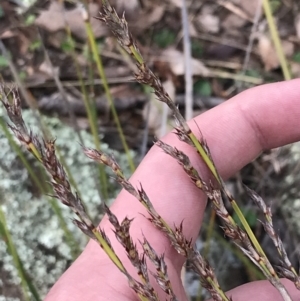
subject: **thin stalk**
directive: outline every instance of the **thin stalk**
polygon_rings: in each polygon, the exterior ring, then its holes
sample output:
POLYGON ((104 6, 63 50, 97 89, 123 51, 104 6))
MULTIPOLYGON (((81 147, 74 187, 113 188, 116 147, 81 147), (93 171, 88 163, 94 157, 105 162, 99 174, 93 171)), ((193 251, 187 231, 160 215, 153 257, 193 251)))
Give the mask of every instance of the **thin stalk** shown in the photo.
MULTIPOLYGON (((14 140, 11 133, 8 130, 2 118, 0 118, 0 125, 5 135, 13 149, 20 159, 22 163, 28 172, 33 181, 43 195, 45 195, 50 193, 48 190, 42 183, 43 181, 45 184, 46 175, 44 169, 40 169, 41 174, 42 176, 42 180, 37 177, 30 164, 19 147, 14 140)), ((66 223, 64 219, 60 208, 57 202, 54 198, 49 198, 49 202, 53 210, 57 216, 61 227, 62 228, 68 244, 71 250, 72 258, 74 259, 79 255, 80 251, 78 247, 78 243, 75 239, 73 235, 68 228, 66 223)), ((36 158, 40 157, 39 153, 36 149, 32 143, 31 145, 33 150, 34 150, 36 158)))
MULTIPOLYGON (((221 186, 232 206, 234 210, 242 224, 250 239, 258 253, 265 258, 268 263, 269 263, 266 255, 254 234, 251 228, 248 223, 239 207, 234 199, 226 188, 223 181, 219 175, 215 166, 214 163, 201 144, 192 132, 190 132, 189 135, 197 150, 211 172, 215 178, 221 186)), ((274 275, 275 270, 266 273, 273 276, 278 279, 279 279, 276 273, 274 275)), ((263 269, 267 271, 268 269, 263 264, 263 269)), ((231 221, 235 224, 233 220, 231 221)))
POLYGON ((214 163, 210 157, 207 153, 203 146, 192 132, 191 133, 190 129, 188 134, 195 147, 200 155, 202 159, 209 169, 215 178, 218 182, 220 185, 222 182, 222 181, 214 164, 214 163))
POLYGON ((74 128, 79 140, 81 144, 83 144, 83 140, 80 131, 79 127, 78 122, 74 113, 74 111, 68 99, 66 92, 58 75, 54 68, 54 67, 50 58, 47 50, 44 44, 43 40, 39 31, 38 32, 38 37, 41 41, 42 48, 43 50, 46 63, 50 66, 51 71, 54 81, 62 99, 67 110, 69 115, 70 120, 74 128))
MULTIPOLYGON (((88 95, 86 87, 84 83, 82 74, 75 51, 75 46, 74 41, 72 37, 70 28, 65 21, 65 29, 71 46, 70 53, 72 57, 75 66, 76 72, 79 82, 80 87, 83 97, 84 104, 89 122, 91 131, 93 137, 94 143, 96 148, 100 150, 100 141, 98 133, 97 124, 96 112, 92 105, 89 95, 88 95)), ((98 169, 99 170, 100 188, 99 193, 101 190, 100 198, 103 198, 105 203, 108 199, 108 190, 107 177, 103 166, 99 166, 98 169)), ((77 191, 79 190, 74 186, 77 191)))
MULTIPOLYGON (((204 258, 207 258, 209 253, 210 247, 210 243, 214 233, 214 226, 215 222, 216 214, 214 210, 211 210, 209 222, 206 230, 207 232, 206 240, 203 253, 204 258)), ((200 285, 199 284, 198 295, 196 298, 196 301, 201 301, 202 290, 202 286, 200 285)))
MULTIPOLYGON (((236 202, 232 197, 231 199, 229 199, 232 206, 235 212, 236 213, 245 229, 245 230, 249 236, 250 239, 256 249, 261 256, 266 257, 264 258, 268 261, 267 257, 261 246, 258 241, 256 237, 248 223, 246 219, 236 202)), ((278 276, 275 272, 274 276, 272 272, 271 275, 278 279, 280 278, 278 276)), ((227 190, 226 192, 227 196, 229 196, 227 190)))
POLYGON ((207 280, 216 291, 221 296, 222 300, 225 300, 230 301, 230 300, 223 291, 218 285, 216 285, 215 281, 210 277, 208 277, 207 280))
MULTIPOLYGON (((43 134, 46 139, 50 137, 51 137, 51 133, 43 121, 42 116, 41 116, 39 111, 37 102, 33 96, 25 89, 25 86, 21 79, 13 62, 10 57, 10 55, 2 41, 0 39, 0 49, 3 54, 7 60, 8 61, 10 70, 19 89, 26 102, 26 103, 32 111, 33 114, 43 134)), ((79 191, 76 183, 73 176, 61 155, 60 156, 60 160, 61 158, 64 162, 65 166, 71 182, 77 190, 79 194, 80 193, 79 191)), ((0 81, 4 80, 3 79, 0 73, 0 81)), ((37 153, 34 155, 36 156, 39 154, 37 153)), ((59 150, 57 149, 57 150, 59 154, 59 150)))
MULTIPOLYGON (((128 273, 121 260, 120 259, 112 249, 105 239, 104 239, 103 235, 99 232, 97 228, 94 228, 93 231, 95 237, 101 247, 115 265, 123 274, 128 275, 128 273)), ((147 298, 140 294, 138 294, 138 297, 143 301, 148 301, 148 298, 147 298)))
MULTIPOLYGON (((35 119, 44 135, 45 135, 45 126, 42 121, 38 110, 38 105, 34 98, 26 89, 18 73, 18 71, 15 65, 11 59, 10 53, 9 52, 6 48, 1 39, 0 40, 0 50, 8 62, 9 68, 12 75, 25 101, 29 108, 31 109, 35 119)), ((1 74, 0 75, 0 81, 3 81, 1 74)))
POLYGON ((263 0, 263 7, 264 11, 268 24, 269 28, 273 41, 276 51, 278 57, 280 62, 281 67, 284 77, 285 80, 289 80, 292 78, 288 64, 285 56, 279 36, 278 31, 275 24, 270 5, 269 0, 263 0))
POLYGON ((71 252, 71 255, 74 260, 76 259, 82 250, 79 249, 78 244, 78 243, 75 238, 71 231, 68 229, 67 224, 62 214, 61 208, 60 208, 57 200, 53 198, 50 198, 49 201, 53 211, 54 211, 58 218, 59 222, 59 224, 64 233, 66 240, 67 243, 70 248, 71 252))
POLYGON ((123 264, 119 258, 114 252, 103 237, 99 232, 97 228, 96 228, 92 230, 98 242, 105 252, 109 257, 111 260, 122 273, 125 273, 126 271, 126 270, 123 264))
POLYGON ((30 280, 24 269, 24 267, 22 263, 18 254, 17 249, 14 244, 8 229, 4 213, 0 205, 0 233, 6 243, 8 250, 11 255, 13 259, 14 264, 18 272, 18 274, 21 280, 21 284, 24 298, 26 301, 30 301, 31 299, 28 293, 28 291, 33 295, 36 301, 40 301, 41 299, 36 289, 30 280))
MULTIPOLYGON (((107 241, 104 237, 101 232, 101 229, 100 231, 96 228, 95 227, 92 231, 95 238, 101 247, 115 265, 123 274, 129 278, 130 277, 127 271, 122 262, 116 254, 112 248, 107 242, 107 241)), ((138 296, 141 301, 148 301, 149 299, 141 294, 137 293, 138 296)))
POLYGON ((255 85, 260 85, 264 83, 263 79, 259 77, 255 77, 242 74, 233 73, 222 70, 216 69, 210 69, 208 74, 207 77, 213 78, 217 77, 218 78, 231 79, 237 81, 239 81, 252 84, 255 85))
POLYGON ((184 51, 184 60, 185 70, 184 74, 185 78, 185 119, 188 120, 192 119, 193 115, 193 75, 192 64, 191 55, 192 57, 191 50, 191 43, 189 29, 189 23, 187 7, 186 0, 182 0, 182 5, 181 9, 182 21, 183 39, 184 51))
MULTIPOLYGON (((71 171, 64 157, 61 153, 60 149, 56 146, 56 151, 58 156, 60 160, 64 166, 67 174, 69 178, 70 182, 72 185, 76 190, 79 196, 80 195, 82 198, 82 195, 75 180, 71 171)), ((84 203, 83 199, 82 202, 84 203)), ((50 136, 52 136, 51 134, 50 136)))
POLYGON ((93 56, 96 62, 98 72, 103 82, 103 86, 105 91, 106 97, 108 101, 114 120, 117 127, 122 144, 127 157, 131 172, 135 172, 135 165, 129 151, 129 148, 126 141, 122 128, 112 97, 105 73, 101 57, 101 55, 99 55, 96 43, 94 34, 90 23, 89 18, 84 19, 89 42, 92 50, 93 56))
POLYGON ((271 239, 279 254, 281 258, 281 262, 282 266, 280 269, 284 276, 293 281, 297 289, 300 290, 300 277, 293 266, 289 259, 283 243, 281 239, 276 232, 274 228, 272 215, 271 208, 267 206, 263 199, 257 194, 252 190, 245 186, 245 188, 252 201, 254 201, 259 208, 263 213, 265 217, 266 222, 263 223, 264 229, 271 239))
MULTIPOLYGON (((250 274, 250 273, 255 275, 255 278, 251 280, 262 280, 265 278, 264 277, 261 271, 257 269, 253 266, 247 256, 246 258, 243 253, 239 251, 239 249, 234 248, 232 244, 216 231, 213 228, 213 234, 212 234, 224 248, 228 248, 243 264, 247 269, 248 270, 248 274, 250 274)), ((208 226, 204 224, 203 226, 205 231, 207 231, 209 226, 208 226)))
POLYGON ((204 249, 204 257, 208 257, 207 256, 209 253, 210 245, 210 241, 213 236, 214 232, 214 226, 216 217, 216 213, 213 209, 211 212, 209 221, 207 229, 206 242, 204 249))
MULTIPOLYGON (((0 49, 7 59, 9 63, 10 69, 13 76, 16 81, 19 88, 26 102, 31 109, 45 137, 49 136, 50 130, 46 126, 43 121, 38 110, 38 106, 34 98, 28 93, 23 84, 13 63, 10 58, 9 54, 1 40, 0 41, 0 49)), ((77 247, 77 243, 73 235, 69 230, 65 222, 60 208, 57 204, 56 200, 50 198, 50 203, 54 211, 57 215, 61 226, 63 230, 71 251, 73 258, 76 258, 79 252, 77 247)), ((79 192, 76 182, 65 161, 59 150, 57 149, 61 161, 63 161, 71 182, 74 186, 79 192)), ((27 146, 38 161, 41 162, 41 157, 39 152, 33 143, 29 142, 27 146)), ((25 166, 30 174, 31 176, 34 172, 30 169, 27 169, 31 165, 27 164, 25 166)), ((43 193, 48 192, 44 189, 40 191, 43 193)), ((43 171, 43 177, 45 174, 43 171)), ((35 179, 36 177, 32 178, 35 179)))
POLYGON ((14 140, 12 135, 7 128, 5 123, 3 119, 1 117, 0 120, 0 125, 5 135, 13 149, 20 159, 22 163, 28 172, 30 176, 41 192, 44 191, 44 188, 40 181, 33 170, 31 166, 25 157, 19 146, 18 146, 14 140))

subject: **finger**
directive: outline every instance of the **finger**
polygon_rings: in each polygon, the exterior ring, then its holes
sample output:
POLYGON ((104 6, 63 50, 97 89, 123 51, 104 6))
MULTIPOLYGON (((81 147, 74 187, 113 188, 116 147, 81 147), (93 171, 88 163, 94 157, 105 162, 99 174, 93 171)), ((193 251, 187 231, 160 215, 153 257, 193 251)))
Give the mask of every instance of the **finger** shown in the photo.
MULTIPOLYGON (((280 294, 276 288, 268 281, 262 280, 264 281, 257 281, 245 284, 227 292, 226 295, 231 298, 235 301, 242 301, 246 300, 251 301, 279 301, 283 300, 280 294)), ((297 290, 292 282, 286 279, 281 279, 281 282, 285 287, 289 293, 292 300, 296 301, 296 300, 300 301, 300 294, 299 290, 297 290)), ((206 301, 212 301, 211 299, 206 301)))
MULTIPOLYGON (((207 141, 218 170, 223 177, 229 177, 253 159, 264 149, 272 148, 298 140, 300 136, 298 121, 300 117, 300 79, 291 81, 261 86, 249 90, 239 95, 219 106, 195 118, 190 124, 195 134, 200 138, 199 128, 207 141)), ((141 164, 131 180, 136 185, 142 184, 154 206, 157 210, 170 225, 178 225, 183 221, 186 238, 197 237, 205 207, 205 201, 174 159, 165 154, 157 147, 153 147, 141 164)), ((136 228, 133 223, 133 234, 139 236, 141 232, 141 225, 147 225, 144 218, 136 213, 141 212, 145 213, 134 198, 124 191, 119 196, 111 209, 121 219, 127 216, 136 218, 136 228)), ((174 134, 170 134, 165 137, 164 141, 184 151, 191 159, 195 166, 201 168, 201 161, 193 149, 178 140, 174 134)), ((154 232, 155 242, 161 251, 166 251, 168 244, 161 244, 161 236, 154 232)), ((147 229, 142 228, 145 234, 147 229)))
MULTIPOLYGON (((297 127, 300 114, 299 94, 300 90, 300 79, 287 82, 274 84, 254 88, 237 96, 223 104, 194 119, 190 124, 195 134, 200 138, 198 126, 207 141, 219 172, 224 177, 230 176, 256 157, 263 149, 275 147, 295 141, 300 138, 300 132, 297 127)), ((184 220, 184 231, 186 238, 196 238, 199 231, 205 206, 205 199, 190 181, 177 163, 158 148, 153 147, 141 164, 131 179, 132 183, 138 186, 141 181, 155 208, 170 225, 178 225, 184 220)), ((163 251, 166 257, 172 262, 178 273, 180 269, 183 259, 176 254, 165 237, 146 221, 145 217, 138 213, 146 215, 145 211, 132 196, 122 190, 111 209, 121 221, 126 216, 136 219, 132 222, 131 234, 137 242, 143 232, 152 245, 160 255, 163 251)), ((96 243, 91 242, 85 251, 63 279, 64 283, 68 283, 68 279, 76 276, 77 283, 82 283, 75 288, 80 291, 82 286, 87 282, 96 289, 100 279, 97 275, 101 262, 106 256, 96 243), (91 262, 91 268, 88 273, 84 273, 87 262, 91 262)), ((184 151, 199 170, 203 167, 199 158, 192 148, 178 141, 174 134, 170 134, 165 137, 164 141, 184 151)), ((101 225, 109 235, 114 246, 118 246, 108 222, 104 220, 101 225)), ((116 247, 118 253, 125 262, 127 257, 120 248, 116 247)), ((169 278, 176 279, 173 271, 169 278)), ((181 297, 183 293, 182 287, 179 292, 181 297)), ((115 268, 110 266, 111 271, 115 268)), ((125 279, 123 284, 127 285, 125 279)))

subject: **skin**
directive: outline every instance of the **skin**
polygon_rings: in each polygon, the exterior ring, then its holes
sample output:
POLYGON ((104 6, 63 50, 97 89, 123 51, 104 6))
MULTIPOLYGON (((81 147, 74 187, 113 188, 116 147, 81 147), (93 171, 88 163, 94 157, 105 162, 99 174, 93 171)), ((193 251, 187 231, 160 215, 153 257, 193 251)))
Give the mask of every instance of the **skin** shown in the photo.
MULTIPOLYGON (((189 122, 191 128, 198 138, 201 138, 200 129, 208 144, 217 167, 221 175, 225 179, 234 174, 249 162, 257 157, 261 151, 277 147, 300 140, 300 79, 290 81, 260 86, 246 91, 189 122)), ((132 177, 131 182, 138 188, 141 182, 145 190, 157 211, 170 225, 178 225, 183 221, 183 230, 186 237, 195 239, 200 229, 203 215, 206 205, 206 199, 191 182, 174 159, 165 154, 155 145, 149 152, 132 177)), ((107 256, 94 241, 90 241, 85 250, 52 288, 44 301, 87 301, 118 300, 130 301, 139 300, 129 287, 125 278, 110 261, 107 256)), ((142 240, 142 232, 159 255, 164 252, 169 274, 175 292, 179 300, 187 300, 180 279, 180 275, 183 259, 172 248, 168 240, 148 222, 143 215, 147 216, 143 207, 131 196, 123 190, 110 208, 120 221, 127 216, 134 219, 131 228, 131 235, 139 247, 138 239, 142 240)), ((266 281, 260 281, 246 284, 227 293, 236 301, 249 300, 262 301, 276 301, 282 300, 278 292, 266 281)), ((170 132, 163 140, 185 152, 203 177, 207 179, 208 175, 207 170, 193 149, 189 146, 179 141, 174 134, 170 132)), ((120 258, 124 262, 130 273, 135 273, 124 252, 116 240, 106 218, 100 224, 110 238, 111 242, 120 258)), ((289 280, 282 280, 290 293, 293 300, 300 300, 300 294, 289 280)), ((161 293, 160 300, 166 300, 161 293)))

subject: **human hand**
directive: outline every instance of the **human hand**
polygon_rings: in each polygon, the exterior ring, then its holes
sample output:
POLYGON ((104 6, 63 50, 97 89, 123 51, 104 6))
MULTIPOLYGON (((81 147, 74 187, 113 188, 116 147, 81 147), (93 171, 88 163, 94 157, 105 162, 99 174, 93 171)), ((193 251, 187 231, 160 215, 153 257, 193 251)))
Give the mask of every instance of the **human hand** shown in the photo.
MULTIPOLYGON (((223 178, 227 178, 235 173, 252 160, 263 150, 273 148, 300 140, 300 79, 291 81, 266 85, 254 88, 242 93, 221 105, 195 118, 189 124, 195 135, 200 139, 199 127, 208 144, 218 170, 223 178)), ((206 199, 192 183, 174 159, 164 153, 157 146, 153 146, 132 177, 131 182, 137 187, 141 182, 143 187, 157 211, 169 225, 179 225, 184 219, 183 230, 186 238, 191 238, 195 240, 199 232, 206 203, 206 199)), ((139 300, 129 287, 126 279, 112 263, 96 242, 90 241, 85 250, 54 286, 44 301, 98 301, 109 300, 120 301, 139 300)), ((176 295, 179 300, 187 300, 180 278, 180 273, 184 259, 173 250, 167 238, 152 225, 143 215, 147 215, 144 208, 139 204, 137 200, 126 192, 122 191, 111 207, 112 212, 121 220, 126 216, 134 219, 131 225, 131 233, 138 246, 143 233, 158 254, 164 253, 170 279, 176 295)), ((227 295, 232 297, 234 301, 248 300, 263 301, 272 301, 281 300, 281 296, 273 286, 267 281, 260 281, 247 284, 230 291, 227 295)), ((179 141, 175 134, 169 134, 161 140, 178 148, 186 153, 197 170, 202 170, 202 176, 205 169, 199 157, 191 147, 179 141)), ((108 221, 105 217, 100 225, 109 237, 116 252, 131 274, 135 274, 133 269, 124 251, 115 238, 108 221)), ((300 300, 300 293, 289 280, 283 280, 293 300, 300 300)), ((163 294, 159 294, 160 300, 164 300, 163 294)))

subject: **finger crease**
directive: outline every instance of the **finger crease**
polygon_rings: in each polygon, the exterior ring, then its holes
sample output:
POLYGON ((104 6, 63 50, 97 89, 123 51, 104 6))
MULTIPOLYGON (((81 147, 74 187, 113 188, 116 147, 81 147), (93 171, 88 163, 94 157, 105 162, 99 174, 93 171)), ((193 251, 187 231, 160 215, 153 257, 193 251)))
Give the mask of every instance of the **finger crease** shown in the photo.
POLYGON ((249 115, 249 110, 245 110, 241 104, 238 104, 238 108, 241 113, 242 116, 245 121, 249 126, 252 132, 255 136, 255 141, 258 145, 261 151, 267 149, 267 144, 266 142, 267 140, 263 130, 262 129, 259 123, 257 122, 255 117, 250 113, 249 115))

